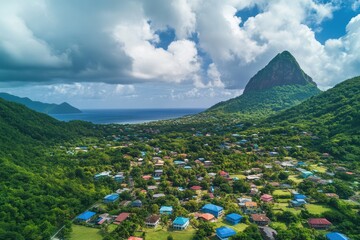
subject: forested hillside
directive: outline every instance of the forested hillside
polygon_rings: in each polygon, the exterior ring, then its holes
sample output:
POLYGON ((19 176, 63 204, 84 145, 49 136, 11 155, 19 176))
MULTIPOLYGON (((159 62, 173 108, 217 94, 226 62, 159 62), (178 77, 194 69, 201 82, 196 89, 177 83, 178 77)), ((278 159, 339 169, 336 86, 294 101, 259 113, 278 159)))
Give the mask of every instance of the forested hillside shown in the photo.
POLYGON ((332 154, 340 159, 347 160, 358 160, 360 155, 360 77, 355 77, 339 84, 333 88, 317 96, 313 97, 301 104, 300 104, 265 121, 283 125, 295 124, 303 128, 307 128, 320 138, 318 144, 323 151, 330 150, 332 154))

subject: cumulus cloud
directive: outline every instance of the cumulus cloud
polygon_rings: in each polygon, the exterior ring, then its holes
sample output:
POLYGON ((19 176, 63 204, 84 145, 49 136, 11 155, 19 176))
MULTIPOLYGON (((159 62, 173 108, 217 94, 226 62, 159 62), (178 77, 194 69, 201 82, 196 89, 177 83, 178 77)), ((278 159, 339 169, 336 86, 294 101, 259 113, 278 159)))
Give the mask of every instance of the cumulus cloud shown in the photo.
MULTIPOLYGON (((55 84, 59 87, 58 94, 67 89, 88 92, 87 87, 95 89, 94 85, 79 84, 83 82, 98 82, 124 85, 140 83, 152 83, 191 84, 199 91, 211 91, 217 89, 224 92, 228 89, 242 89, 250 78, 280 51, 287 50, 292 52, 303 68, 323 88, 329 87, 346 78, 360 74, 359 61, 359 17, 354 17, 347 26, 345 35, 337 39, 330 39, 323 44, 316 39, 316 31, 321 31, 321 23, 332 18, 341 1, 299 0, 295 1, 277 0, 176 0, 172 1, 162 0, 127 0, 117 1, 113 0, 99 1, 89 4, 86 0, 72 1, 38 0, 29 1, 21 0, 0 2, 0 77, 2 81, 21 82, 41 82, 45 84, 55 84), (160 47, 162 40, 159 33, 164 32, 170 29, 174 31, 175 36, 167 45, 160 47), (259 11, 249 18, 243 18, 240 12, 255 8, 259 11), (206 54, 207 61, 202 53, 206 54)), ((355 10, 359 8, 359 1, 354 1, 351 7, 355 10)), ((121 92, 122 87, 114 87, 121 92)))

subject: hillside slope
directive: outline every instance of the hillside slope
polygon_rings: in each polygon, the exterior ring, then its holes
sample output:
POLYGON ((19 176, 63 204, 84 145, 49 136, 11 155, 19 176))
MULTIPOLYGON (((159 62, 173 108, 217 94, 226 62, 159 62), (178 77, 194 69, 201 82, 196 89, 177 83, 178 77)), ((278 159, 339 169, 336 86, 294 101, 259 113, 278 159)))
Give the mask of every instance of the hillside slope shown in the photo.
POLYGON ((360 152, 360 77, 356 77, 345 81, 337 85, 333 88, 317 96, 311 98, 301 104, 267 119, 266 122, 270 122, 284 125, 295 124, 305 129, 307 128, 320 138, 320 146, 323 151, 329 151, 334 156, 340 159, 349 160, 359 160, 360 152))
POLYGON ((27 98, 22 98, 6 93, 0 93, 0 98, 13 102, 25 105, 27 107, 38 112, 49 114, 65 114, 76 113, 80 113, 82 112, 78 109, 65 102, 61 104, 53 104, 45 103, 37 101, 32 101, 31 99, 27 98))

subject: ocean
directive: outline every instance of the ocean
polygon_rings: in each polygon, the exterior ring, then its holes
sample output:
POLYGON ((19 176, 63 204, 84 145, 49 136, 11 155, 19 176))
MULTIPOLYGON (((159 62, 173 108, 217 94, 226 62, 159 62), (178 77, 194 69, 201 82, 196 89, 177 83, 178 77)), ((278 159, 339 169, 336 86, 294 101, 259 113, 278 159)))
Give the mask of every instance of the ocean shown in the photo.
POLYGON ((120 124, 130 124, 141 123, 159 120, 163 120, 177 118, 182 116, 195 114, 203 111, 206 109, 198 109, 190 108, 188 109, 90 109, 82 110, 81 109, 82 113, 70 114, 51 114, 51 116, 61 121, 81 120, 91 122, 97 124, 109 124, 113 123, 120 124))

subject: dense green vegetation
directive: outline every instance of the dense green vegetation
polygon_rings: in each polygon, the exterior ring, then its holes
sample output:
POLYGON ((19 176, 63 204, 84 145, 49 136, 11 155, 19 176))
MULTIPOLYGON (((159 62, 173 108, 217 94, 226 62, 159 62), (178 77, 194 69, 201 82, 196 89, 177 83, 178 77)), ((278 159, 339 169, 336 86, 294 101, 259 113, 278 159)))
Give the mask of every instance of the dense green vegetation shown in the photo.
POLYGON ((281 110, 289 108, 296 105, 309 98, 320 93, 320 90, 315 86, 311 84, 305 85, 293 85, 277 86, 270 89, 259 91, 253 91, 242 95, 236 98, 223 102, 217 104, 208 110, 208 112, 231 113, 236 113, 240 115, 244 115, 250 117, 254 117, 254 116, 263 118, 275 113, 281 110))
POLYGON ((359 159, 360 153, 360 77, 357 77, 343 82, 318 96, 311 98, 300 105, 270 118, 265 122, 272 122, 282 126, 295 125, 306 130, 311 132, 319 138, 315 143, 316 147, 321 151, 329 153, 338 159, 355 161, 359 159))

